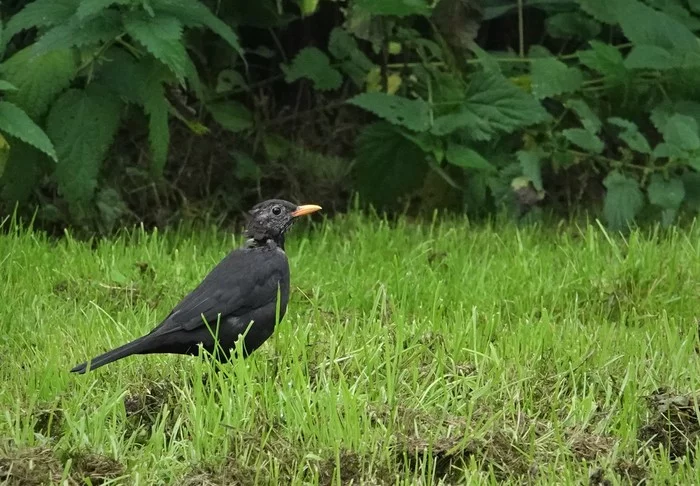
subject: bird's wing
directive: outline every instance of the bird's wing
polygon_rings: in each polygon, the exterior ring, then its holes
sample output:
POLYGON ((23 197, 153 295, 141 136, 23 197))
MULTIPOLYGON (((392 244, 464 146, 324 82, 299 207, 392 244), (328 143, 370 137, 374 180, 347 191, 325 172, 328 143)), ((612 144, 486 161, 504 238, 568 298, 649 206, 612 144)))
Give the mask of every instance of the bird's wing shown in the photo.
POLYGON ((218 318, 241 315, 275 301, 278 295, 278 289, 284 278, 288 277, 289 271, 286 257, 282 251, 265 251, 240 249, 232 252, 219 263, 192 292, 185 296, 169 315, 152 333, 157 334, 165 334, 181 330, 190 331, 205 325, 205 321, 211 326, 215 326, 218 318))

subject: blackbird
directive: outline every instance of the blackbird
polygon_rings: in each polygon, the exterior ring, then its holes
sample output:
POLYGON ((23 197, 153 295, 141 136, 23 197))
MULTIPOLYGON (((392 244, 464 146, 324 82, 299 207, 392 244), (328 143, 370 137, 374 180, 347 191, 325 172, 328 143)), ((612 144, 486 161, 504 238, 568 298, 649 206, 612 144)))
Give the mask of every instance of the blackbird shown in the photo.
POLYGON ((274 199, 262 202, 252 208, 246 232, 249 238, 244 246, 229 253, 204 279, 197 287, 184 298, 156 328, 146 335, 74 367, 71 372, 84 373, 125 357, 136 354, 167 353, 197 355, 202 348, 215 356, 218 361, 225 362, 230 359, 231 351, 240 335, 244 335, 243 354, 247 356, 263 344, 273 333, 275 326, 284 316, 289 298, 290 274, 288 262, 284 249, 284 235, 297 217, 318 211, 322 207, 315 205, 296 205, 287 201, 274 199))

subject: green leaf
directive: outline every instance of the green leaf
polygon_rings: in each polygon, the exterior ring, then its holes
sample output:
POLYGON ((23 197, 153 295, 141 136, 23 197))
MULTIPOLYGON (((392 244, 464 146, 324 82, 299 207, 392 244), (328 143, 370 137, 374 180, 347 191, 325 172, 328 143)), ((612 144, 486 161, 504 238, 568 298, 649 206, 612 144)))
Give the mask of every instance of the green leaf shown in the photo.
POLYGON ((66 49, 72 47, 80 47, 98 44, 111 40, 122 34, 122 25, 120 13, 114 11, 109 11, 84 21, 74 16, 69 22, 55 26, 46 32, 34 45, 34 55, 40 55, 52 51, 66 49))
POLYGON ((315 88, 321 90, 331 90, 339 88, 342 83, 342 77, 340 73, 330 65, 330 61, 327 55, 318 49, 313 47, 306 47, 297 54, 289 66, 282 64, 281 67, 285 74, 285 79, 287 83, 292 83, 302 78, 310 79, 313 83, 315 88))
POLYGON ((577 38, 585 40, 591 39, 597 37, 601 31, 601 27, 600 23, 582 12, 574 11, 554 14, 548 17, 545 22, 548 34, 553 37, 567 40, 573 38, 577 38))
POLYGON ((169 110, 170 106, 165 96, 165 91, 160 78, 156 73, 149 78, 142 91, 143 104, 145 113, 149 116, 149 141, 151 149, 153 161, 153 172, 157 175, 161 175, 167 161, 169 142, 170 142, 169 117, 169 110))
POLYGON ((686 151, 694 151, 700 149, 700 137, 698 133, 698 125, 695 119, 689 116, 680 114, 675 114, 668 118, 661 131, 667 144, 674 146, 686 151))
POLYGON ((637 181, 622 174, 616 171, 612 171, 605 179, 603 183, 607 190, 605 196, 603 212, 607 224, 615 231, 627 230, 632 223, 644 204, 644 197, 637 181))
POLYGON ((608 24, 618 24, 617 13, 614 4, 615 3, 608 0, 579 0, 578 2, 582 10, 590 15, 598 21, 608 24))
POLYGON ((682 177, 684 186, 685 200, 685 204, 694 211, 700 211, 700 173, 693 171, 685 171, 682 177))
POLYGON ((170 16, 162 15, 151 17, 144 12, 133 12, 124 18, 124 26, 128 34, 135 40, 142 44, 151 54, 170 68, 182 85, 186 76, 187 59, 188 55, 185 49, 182 37, 183 31, 182 23, 176 18, 170 16))
POLYGON ((565 138, 582 149, 595 154, 600 154, 604 148, 604 144, 600 138, 596 134, 591 132, 588 130, 580 128, 563 129, 562 133, 565 138))
POLYGON ((565 106, 569 109, 573 110, 576 113, 584 127, 589 131, 593 133, 597 133, 603 125, 600 119, 591 109, 586 102, 580 99, 570 99, 565 102, 565 106))
POLYGON ((390 15, 402 17, 412 15, 420 15, 425 16, 429 15, 431 9, 426 0, 355 0, 354 7, 363 12, 373 15, 390 15))
POLYGON ((411 130, 418 132, 422 132, 428 130, 430 123, 430 106, 422 100, 418 99, 413 100, 397 96, 384 93, 364 93, 351 98, 348 102, 369 111, 386 120, 394 124, 403 126, 411 130))
POLYGON ((617 117, 610 117, 607 121, 611 124, 623 129, 622 130, 619 135, 622 140, 633 150, 641 153, 650 154, 652 151, 650 146, 646 138, 639 130, 636 124, 628 120, 617 117))
POLYGON ((17 87, 10 83, 6 81, 2 80, 0 80, 0 91, 17 91, 18 89, 17 87))
POLYGON ((496 172, 496 167, 489 163, 486 159, 473 149, 457 143, 450 142, 445 155, 448 162, 453 165, 468 169, 473 169, 479 171, 496 172))
POLYGON ((532 91, 535 97, 542 99, 576 91, 580 88, 583 82, 583 73, 577 68, 568 66, 554 57, 535 59, 531 62, 532 91))
POLYGON ((92 15, 100 13, 107 9, 113 5, 129 5, 132 0, 81 0, 76 12, 79 20, 84 20, 92 16, 92 15))
POLYGON ((355 39, 350 34, 340 27, 335 27, 331 33, 328 48, 331 55, 337 60, 341 62, 340 67, 353 81, 358 87, 363 85, 368 72, 375 67, 374 63, 360 50, 355 39))
POLYGON ((12 103, 4 101, 0 101, 0 131, 17 138, 43 152, 55 161, 57 160, 56 152, 51 141, 41 128, 21 109, 12 103))
POLYGON ((207 104, 207 109, 211 114, 215 121, 220 124, 223 128, 235 133, 252 128, 253 124, 253 117, 249 109, 241 103, 234 101, 224 101, 207 104))
POLYGON ((660 132, 662 132, 670 117, 676 114, 680 114, 688 116, 694 119, 696 123, 700 126, 700 103, 694 101, 682 100, 671 102, 665 102, 658 105, 653 109, 650 118, 656 129, 660 132))
POLYGON ((608 80, 619 81, 627 76, 627 72, 621 52, 613 46, 599 41, 590 41, 591 49, 577 52, 580 60, 584 65, 606 77, 608 80))
POLYGON ((69 86, 76 74, 77 66, 76 60, 72 51, 67 49, 55 51, 34 57, 31 46, 16 53, 0 66, 0 76, 17 87, 18 91, 4 94, 5 100, 14 103, 27 112, 30 117, 36 120, 44 114, 57 95, 69 86))
POLYGON ((398 128, 387 122, 377 122, 365 127, 356 140, 356 147, 357 159, 354 167, 355 183, 363 200, 373 203, 379 206, 384 206, 396 203, 397 199, 421 186, 429 167, 425 160, 425 154, 418 146, 402 135, 398 128))
POLYGON ((625 59, 624 64, 627 69, 643 69, 666 70, 687 67, 697 66, 700 60, 697 58, 690 57, 684 52, 674 51, 672 52, 662 47, 646 45, 633 46, 633 47, 625 59))
POLYGON ((521 150, 517 152, 517 157, 521 167, 523 176, 530 180, 537 191, 543 191, 543 185, 541 173, 541 166, 542 154, 540 150, 521 150))
POLYGON ((669 180, 664 180, 659 174, 654 174, 651 178, 650 182, 647 188, 647 195, 651 204, 662 208, 662 225, 666 227, 670 226, 674 221, 681 204, 685 198, 685 189, 683 181, 679 178, 673 178, 669 180))
POLYGON ((645 4, 636 0, 617 0, 611 3, 616 12, 617 19, 626 37, 633 43, 637 45, 644 45, 655 46, 671 50, 677 49, 690 52, 699 50, 696 36, 686 27, 675 19, 664 13, 656 10, 645 4))
POLYGON ((197 0, 154 0, 151 2, 154 12, 161 14, 169 14, 179 19, 182 24, 188 27, 206 27, 219 36, 231 46, 239 54, 243 55, 243 50, 240 45, 237 35, 229 26, 210 11, 204 4, 197 0))
POLYGON ((493 71, 482 71, 471 74, 471 81, 466 91, 466 99, 457 112, 436 118, 431 131, 437 135, 445 135, 463 128, 472 140, 489 140, 501 133, 511 133, 518 129, 548 120, 549 116, 537 100, 516 86, 498 73, 493 71))
POLYGON ((53 105, 47 119, 47 132, 55 144, 59 162, 56 167, 55 176, 60 191, 71 203, 81 203, 90 199, 93 195, 99 171, 104 158, 112 143, 119 125, 122 103, 104 88, 91 84, 85 90, 71 89, 62 94, 53 105))
POLYGON ((12 16, 5 26, 5 30, 3 38, 3 44, 7 44, 13 36, 22 31, 36 27, 48 27, 66 22, 76 11, 80 0, 36 0, 26 5, 21 11, 12 16))

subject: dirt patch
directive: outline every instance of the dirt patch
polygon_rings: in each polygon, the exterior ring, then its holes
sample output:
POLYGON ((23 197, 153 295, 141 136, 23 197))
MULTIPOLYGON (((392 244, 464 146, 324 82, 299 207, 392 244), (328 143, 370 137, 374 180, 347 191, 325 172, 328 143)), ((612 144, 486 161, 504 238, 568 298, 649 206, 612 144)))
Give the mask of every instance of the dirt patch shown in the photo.
POLYGON ((687 457, 694 460, 695 445, 700 438, 700 419, 697 412, 699 404, 697 395, 681 394, 662 388, 647 398, 650 415, 646 425, 641 428, 638 434, 638 440, 648 448, 657 450, 661 445, 667 452, 672 459, 687 457))
POLYGON ((44 447, 39 447, 19 449, 7 446, 0 449, 0 482, 5 485, 12 486, 36 486, 47 484, 60 483, 63 478, 65 466, 68 460, 72 462, 69 475, 62 484, 77 485, 87 484, 98 485, 123 475, 126 470, 122 464, 110 458, 97 454, 86 453, 61 458, 51 449, 44 447))
POLYGON ((596 459, 600 456, 605 456, 609 454, 613 448, 616 442, 614 438, 607 436, 603 436, 583 431, 576 430, 568 433, 567 436, 570 449, 576 458, 580 460, 592 461, 596 459))
POLYGON ((34 411, 35 422, 34 425, 34 431, 39 434, 45 437, 57 438, 61 436, 64 417, 63 410, 55 408, 47 408, 34 411))
MULTIPOLYGON (((141 429, 145 431, 150 431, 166 403, 170 402, 172 398, 177 392, 169 382, 150 382, 136 389, 129 390, 128 394, 124 399, 124 405, 129 426, 131 430, 141 429)), ((176 414, 171 414, 170 419, 174 421, 176 414)), ((166 427, 166 433, 170 429, 166 427)), ((147 439, 147 435, 142 438, 147 439)))

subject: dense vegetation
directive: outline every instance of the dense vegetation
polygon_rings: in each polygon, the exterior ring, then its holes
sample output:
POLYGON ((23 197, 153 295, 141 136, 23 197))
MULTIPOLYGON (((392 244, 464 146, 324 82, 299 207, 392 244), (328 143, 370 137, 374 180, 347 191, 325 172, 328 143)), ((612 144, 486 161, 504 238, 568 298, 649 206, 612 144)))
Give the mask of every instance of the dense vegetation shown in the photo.
POLYGON ((352 0, 345 2, 322 0, 231 2, 180 0, 18 0, 2 2, 0 138, 0 192, 6 212, 18 201, 24 214, 39 206, 38 221, 108 230, 121 220, 160 224, 213 211, 225 218, 264 196, 281 195, 343 209, 355 190, 364 202, 388 209, 446 207, 482 216, 505 206, 519 215, 539 205, 558 210, 598 208, 611 228, 622 229, 639 217, 672 224, 682 208, 694 213, 700 206, 700 104, 698 98, 700 75, 700 7, 693 0, 539 0, 511 2, 504 0, 352 0))
POLYGON ((218 229, 203 231, 134 232, 92 243, 66 238, 56 241, 36 232, 9 228, 0 237, 0 294, 7 297, 0 309, 0 482, 11 485, 68 484, 171 484, 188 485, 351 484, 450 484, 697 484, 700 474, 698 462, 700 365, 697 321, 700 241, 698 230, 613 238, 595 226, 552 229, 506 225, 475 227, 462 218, 418 226, 403 219, 393 224, 349 214, 306 232, 298 227, 287 243, 292 271, 292 294, 288 313, 272 339, 247 360, 236 360, 217 374, 206 360, 172 355, 135 356, 80 377, 67 372, 76 362, 149 331, 236 241, 218 229))

